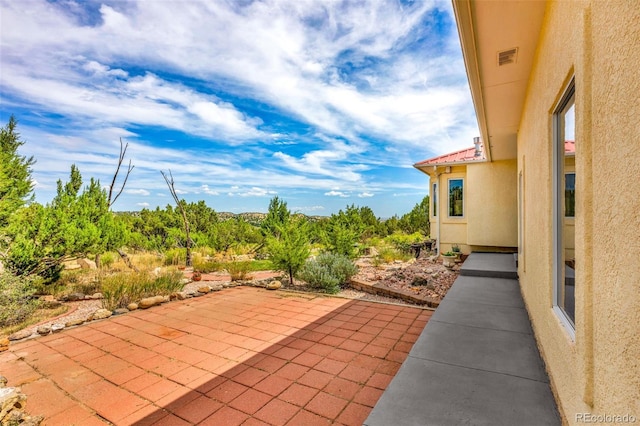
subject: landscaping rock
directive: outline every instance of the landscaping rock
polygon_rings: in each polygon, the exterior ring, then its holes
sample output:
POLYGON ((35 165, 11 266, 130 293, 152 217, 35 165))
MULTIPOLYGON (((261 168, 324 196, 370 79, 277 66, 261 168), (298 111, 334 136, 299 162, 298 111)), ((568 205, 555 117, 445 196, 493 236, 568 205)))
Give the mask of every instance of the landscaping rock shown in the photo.
POLYGON ((99 292, 95 293, 91 296, 91 299, 98 300, 103 298, 103 294, 99 292))
POLYGON ((1 424, 8 424, 10 413, 15 410, 22 410, 24 407, 24 401, 26 401, 26 396, 20 392, 20 388, 10 387, 0 388, 0 420, 1 424))
POLYGON ((199 297, 204 295, 204 293, 201 293, 197 291, 193 293, 193 297, 199 297))
POLYGON ((266 285, 266 288, 270 290, 274 290, 278 289, 282 287, 282 285, 281 281, 276 280, 271 282, 266 285))
POLYGON ((137 310, 139 306, 137 303, 130 303, 127 305, 127 309, 130 311, 137 310))
POLYGON ((7 338, 11 341, 21 340, 29 337, 33 334, 31 330, 25 329, 23 329, 12 334, 7 338))
POLYGON ((84 323, 85 321, 85 319, 79 319, 81 318, 77 319, 71 320, 65 323, 66 328, 67 327, 71 327, 80 325, 84 323))
POLYGON ((165 300, 163 296, 154 296, 152 297, 144 298, 139 302, 138 307, 141 309, 147 309, 153 306, 158 305, 164 302, 165 300))
POLYGON ((93 270, 97 269, 97 266, 95 262, 89 259, 84 258, 86 259, 81 259, 77 260, 77 262, 82 269, 93 269, 93 270))
POLYGON ((219 291, 223 289, 223 286, 220 284, 214 284, 209 287, 211 287, 211 291, 219 291))
POLYGON ((51 328, 52 333, 57 333, 61 331, 65 328, 65 325, 63 324, 55 323, 57 324, 53 324, 51 328))
POLYGON ((36 331, 37 331, 38 334, 43 335, 47 335, 51 333, 51 327, 49 326, 39 326, 36 331))
POLYGON ((209 293, 211 290, 212 289, 208 286, 200 286, 197 291, 204 294, 209 293))
POLYGON ((0 352, 3 352, 8 350, 9 348, 10 342, 9 338, 5 337, 4 338, 0 338, 0 352))
POLYGON ((114 316, 115 315, 119 315, 124 314, 129 312, 129 309, 125 308, 118 308, 113 311, 114 316))
POLYGON ((64 296, 63 295, 63 300, 68 301, 76 301, 83 300, 85 299, 85 295, 82 293, 71 293, 71 294, 64 296))
POLYGON ((96 320, 108 318, 112 316, 112 312, 110 310, 104 309, 99 309, 90 315, 90 320, 96 320))

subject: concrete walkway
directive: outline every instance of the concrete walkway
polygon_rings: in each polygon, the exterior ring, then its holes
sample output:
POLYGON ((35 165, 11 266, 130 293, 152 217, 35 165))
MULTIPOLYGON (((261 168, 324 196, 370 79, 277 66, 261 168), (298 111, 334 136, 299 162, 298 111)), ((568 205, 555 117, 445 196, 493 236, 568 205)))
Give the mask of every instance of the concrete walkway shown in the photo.
POLYGON ((0 354, 0 374, 8 378, 10 386, 20 386, 28 398, 26 407, 29 414, 46 416, 43 425, 224 425, 361 425, 397 371, 433 312, 417 308, 303 294, 276 292, 250 287, 236 287, 194 298, 93 322, 55 334, 13 344, 8 351, 0 354))
POLYGON ((460 275, 424 330, 397 374, 364 423, 368 426, 485 425, 557 425, 561 424, 544 365, 539 354, 517 280, 502 277, 512 277, 516 273, 515 260, 511 254, 474 254, 465 261, 460 275))

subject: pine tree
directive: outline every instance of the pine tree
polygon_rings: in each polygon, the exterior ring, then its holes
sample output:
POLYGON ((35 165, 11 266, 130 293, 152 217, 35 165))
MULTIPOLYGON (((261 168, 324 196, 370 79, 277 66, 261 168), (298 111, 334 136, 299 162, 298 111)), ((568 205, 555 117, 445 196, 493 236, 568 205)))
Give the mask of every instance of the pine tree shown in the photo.
POLYGON ((33 183, 31 177, 31 166, 36 162, 32 157, 27 157, 19 155, 18 150, 25 142, 20 139, 20 135, 16 130, 17 122, 14 116, 11 116, 7 125, 0 129, 0 232, 7 227, 10 216, 32 199, 33 183))

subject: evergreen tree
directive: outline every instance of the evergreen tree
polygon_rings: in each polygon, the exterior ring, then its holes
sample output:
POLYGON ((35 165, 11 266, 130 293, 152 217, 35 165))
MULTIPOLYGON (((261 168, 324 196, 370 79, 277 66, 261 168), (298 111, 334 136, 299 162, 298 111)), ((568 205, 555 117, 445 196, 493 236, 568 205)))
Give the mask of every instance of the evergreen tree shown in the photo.
POLYGON ((429 206, 429 197, 427 194, 420 203, 416 204, 410 212, 402 216, 399 222, 399 227, 406 233, 410 234, 418 232, 425 236, 430 236, 429 206))
POLYGON ((10 232, 15 237, 7 261, 7 266, 19 275, 39 274, 51 280, 56 280, 62 268, 62 262, 68 258, 81 257, 115 249, 122 244, 126 231, 122 222, 110 212, 106 191, 101 189, 99 181, 92 179, 80 194, 82 178, 77 167, 73 164, 68 182, 64 184, 58 180, 56 195, 51 203, 44 206, 35 203, 20 211, 18 218, 11 223, 10 232))
POLYGON ((10 216, 32 199, 32 195, 33 183, 31 179, 32 165, 36 162, 32 157, 27 157, 19 155, 18 150, 25 142, 20 139, 20 135, 16 130, 17 122, 14 116, 11 116, 7 125, 0 129, 0 232, 8 226, 10 216))
POLYGON ((268 236, 266 241, 266 245, 272 264, 278 269, 288 273, 290 283, 293 284, 293 278, 295 275, 305 263, 310 254, 307 225, 307 221, 303 218, 299 217, 295 217, 282 224, 277 225, 274 235, 268 236))
POLYGON ((267 215, 261 225, 261 229, 265 237, 270 236, 279 236, 280 228, 288 222, 291 214, 287 207, 287 203, 282 200, 277 196, 274 196, 270 201, 267 215))

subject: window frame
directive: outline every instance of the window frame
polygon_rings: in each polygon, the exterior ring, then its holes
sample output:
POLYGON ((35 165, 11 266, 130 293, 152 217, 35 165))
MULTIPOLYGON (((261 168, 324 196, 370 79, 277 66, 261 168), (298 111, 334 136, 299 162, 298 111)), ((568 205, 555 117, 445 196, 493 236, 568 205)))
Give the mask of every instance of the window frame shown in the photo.
MULTIPOLYGON (((570 318, 565 308, 565 301, 563 297, 565 288, 564 235, 565 205, 564 207, 565 195, 565 141, 564 116, 573 104, 575 115, 575 77, 572 77, 565 88, 561 97, 553 110, 552 123, 552 216, 552 269, 553 277, 552 281, 553 293, 552 308, 574 342, 577 334, 575 321, 570 318)), ((574 319, 575 317, 575 298, 574 300, 574 319)), ((575 297, 575 285, 574 287, 574 299, 575 297)))
POLYGON ((576 175, 575 171, 565 171, 564 176, 565 174, 565 180, 564 178, 565 186, 565 191, 564 210, 564 215, 565 219, 574 219, 575 217, 575 175, 576 175), (574 194, 573 209, 573 215, 568 215, 567 212, 568 212, 566 199, 567 183, 567 176, 569 175, 573 175, 574 194))
POLYGON ((438 216, 437 205, 438 201, 437 192, 438 188, 437 187, 437 182, 433 182, 432 185, 432 205, 433 205, 432 210, 432 214, 433 218, 438 216))
POLYGON ((458 177, 454 178, 447 178, 447 208, 448 218, 459 219, 465 217, 465 195, 464 190, 465 192, 464 177, 458 177), (460 215, 452 215, 451 204, 451 183, 454 181, 461 181, 462 197, 462 211, 460 215))

